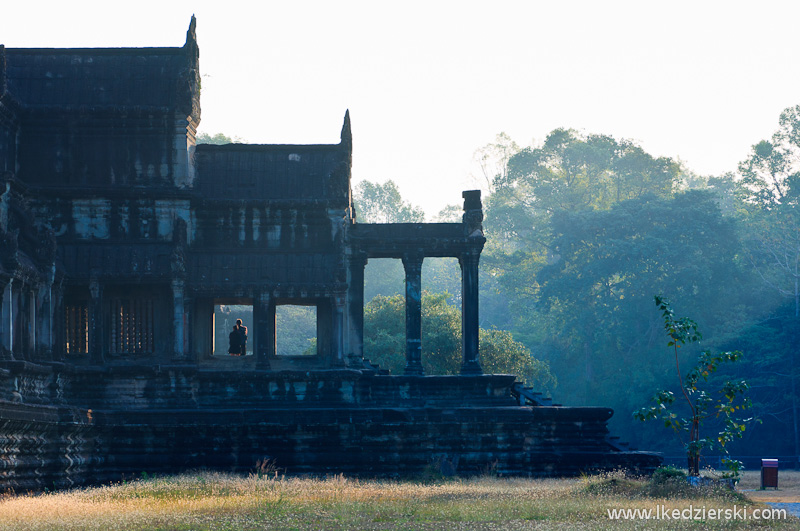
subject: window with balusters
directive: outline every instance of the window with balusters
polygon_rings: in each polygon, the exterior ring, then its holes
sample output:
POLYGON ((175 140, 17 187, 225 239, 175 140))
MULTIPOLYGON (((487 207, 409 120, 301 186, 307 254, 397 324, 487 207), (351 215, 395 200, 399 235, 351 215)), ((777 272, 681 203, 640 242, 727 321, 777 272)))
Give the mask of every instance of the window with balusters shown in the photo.
POLYGON ((148 354, 154 351, 154 311, 152 298, 112 298, 110 302, 110 317, 108 325, 109 333, 109 354, 148 354))

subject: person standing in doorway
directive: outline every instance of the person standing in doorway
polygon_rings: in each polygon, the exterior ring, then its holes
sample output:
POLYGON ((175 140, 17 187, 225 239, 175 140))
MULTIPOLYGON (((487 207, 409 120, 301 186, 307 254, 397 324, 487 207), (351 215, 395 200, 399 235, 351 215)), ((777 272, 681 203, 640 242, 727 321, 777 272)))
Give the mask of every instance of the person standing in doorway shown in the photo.
POLYGON ((235 324, 232 330, 229 335, 229 347, 228 351, 231 356, 241 356, 241 343, 240 334, 237 326, 235 324))
POLYGON ((240 356, 246 356, 247 333, 247 327, 243 325, 243 324, 241 319, 237 319, 236 323, 236 327, 238 327, 238 331, 240 340, 240 356))
POLYGON ((233 328, 233 329, 229 335, 229 354, 235 356, 241 356, 246 355, 247 327, 243 325, 241 319, 237 319, 236 323, 233 328))

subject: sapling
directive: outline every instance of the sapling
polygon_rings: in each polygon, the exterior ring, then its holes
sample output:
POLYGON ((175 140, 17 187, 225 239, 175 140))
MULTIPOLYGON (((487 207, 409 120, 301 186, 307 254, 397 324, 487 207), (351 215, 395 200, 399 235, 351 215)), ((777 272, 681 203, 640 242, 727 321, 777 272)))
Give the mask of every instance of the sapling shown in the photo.
POLYGON ((742 466, 741 462, 728 457, 728 443, 737 438, 741 438, 752 418, 744 418, 743 412, 751 407, 751 400, 746 396, 749 387, 745 380, 727 381, 717 388, 708 378, 724 363, 737 362, 743 354, 738 351, 717 353, 707 350, 701 352, 695 365, 684 378, 681 372, 678 351, 685 344, 699 341, 702 337, 695 322, 687 317, 676 318, 669 302, 661 296, 655 296, 655 303, 664 318, 664 328, 669 338, 667 345, 673 351, 680 392, 679 397, 669 390, 659 390, 653 398, 654 405, 634 411, 634 417, 640 420, 661 419, 666 427, 673 429, 678 435, 687 453, 689 476, 699 476, 700 458, 703 449, 718 449, 726 455, 722 462, 728 470, 724 477, 737 479, 742 466), (722 428, 715 437, 701 437, 701 429, 705 421, 713 416, 722 420, 722 428), (688 406, 689 414, 681 417, 675 411, 682 402, 688 406))

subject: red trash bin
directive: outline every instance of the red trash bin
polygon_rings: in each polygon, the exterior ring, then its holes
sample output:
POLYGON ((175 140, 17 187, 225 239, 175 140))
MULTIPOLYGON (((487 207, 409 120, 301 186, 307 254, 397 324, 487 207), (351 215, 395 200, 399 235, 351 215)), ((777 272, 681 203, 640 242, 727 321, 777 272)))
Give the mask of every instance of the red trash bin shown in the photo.
POLYGON ((761 490, 770 487, 777 489, 778 487, 778 459, 762 459, 761 478, 761 490))

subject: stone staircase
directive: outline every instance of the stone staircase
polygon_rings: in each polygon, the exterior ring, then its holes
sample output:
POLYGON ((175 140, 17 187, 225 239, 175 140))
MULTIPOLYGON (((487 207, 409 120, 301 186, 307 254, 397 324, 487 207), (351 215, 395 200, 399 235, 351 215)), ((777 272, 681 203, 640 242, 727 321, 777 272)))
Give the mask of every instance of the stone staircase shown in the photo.
POLYGON ((364 370, 346 369, 323 371, 207 371, 194 366, 112 367, 35 366, 25 362, 0 363, 0 377, 6 387, 19 389, 17 396, 0 396, 0 490, 35 490, 116 481, 146 472, 167 474, 197 468, 247 472, 266 457, 291 474, 341 473, 366 476, 403 477, 416 475, 436 463, 454 463, 454 473, 471 476, 489 468, 503 476, 564 476, 625 467, 646 473, 661 462, 655 454, 631 451, 608 434, 609 408, 559 406, 507 375, 454 376, 393 376, 368 361, 364 370))

